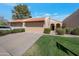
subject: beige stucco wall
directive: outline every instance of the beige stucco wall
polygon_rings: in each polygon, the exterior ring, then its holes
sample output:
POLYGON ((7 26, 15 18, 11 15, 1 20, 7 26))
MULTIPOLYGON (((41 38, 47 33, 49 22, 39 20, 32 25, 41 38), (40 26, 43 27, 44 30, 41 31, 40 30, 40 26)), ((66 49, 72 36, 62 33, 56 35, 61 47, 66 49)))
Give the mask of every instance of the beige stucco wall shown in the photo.
POLYGON ((60 24, 62 27, 62 22, 53 20, 50 20, 50 24, 55 24, 53 25, 60 24))
POLYGON ((50 18, 48 17, 46 17, 44 21, 45 22, 44 27, 45 28, 49 28, 50 26, 50 18))
POLYGON ((54 26, 54 30, 55 29, 57 28, 57 24, 60 24, 61 29, 62 27, 62 22, 54 20, 50 20, 50 27, 51 29, 51 24, 55 25, 54 26))
POLYGON ((55 29, 58 23, 59 25, 60 23, 61 28, 62 26, 62 22, 54 20, 53 21, 50 17, 46 17, 45 20, 44 28, 50 28, 52 23, 53 24, 54 24, 55 29))

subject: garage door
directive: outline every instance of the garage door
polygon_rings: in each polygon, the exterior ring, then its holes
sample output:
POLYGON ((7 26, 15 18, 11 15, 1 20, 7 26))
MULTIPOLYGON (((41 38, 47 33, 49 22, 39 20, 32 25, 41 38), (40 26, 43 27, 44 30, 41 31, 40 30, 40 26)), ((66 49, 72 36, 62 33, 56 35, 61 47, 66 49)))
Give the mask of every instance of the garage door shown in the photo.
POLYGON ((18 22, 17 24, 17 22, 13 22, 12 24, 11 22, 11 26, 18 27, 22 27, 22 23, 18 22))
POLYGON ((44 23, 44 21, 39 21, 41 22, 30 22, 26 23, 26 27, 43 27, 44 23))

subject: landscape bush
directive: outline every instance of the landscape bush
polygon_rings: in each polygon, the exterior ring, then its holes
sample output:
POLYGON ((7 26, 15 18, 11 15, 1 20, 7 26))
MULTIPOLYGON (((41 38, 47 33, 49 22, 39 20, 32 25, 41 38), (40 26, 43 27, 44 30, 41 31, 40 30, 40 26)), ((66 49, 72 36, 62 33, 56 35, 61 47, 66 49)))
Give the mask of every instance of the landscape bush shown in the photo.
POLYGON ((65 33, 65 29, 59 28, 57 28, 56 31, 57 34, 60 35, 64 35, 65 33))
POLYGON ((19 28, 21 29, 17 29, 9 30, 0 30, 0 36, 13 33, 25 32, 25 29, 23 28, 19 28))
POLYGON ((21 29, 15 29, 11 30, 11 33, 16 33, 21 32, 25 32, 25 29, 23 28, 19 28, 21 29))
POLYGON ((0 31, 0 36, 4 35, 3 31, 4 32, 5 31, 1 30, 0 31))
POLYGON ((51 30, 50 28, 44 28, 44 33, 46 34, 50 34, 51 30))
POLYGON ((71 31, 72 36, 73 35, 79 35, 79 27, 75 28, 71 31))
POLYGON ((4 35, 12 33, 11 32, 11 30, 0 30, 0 35, 4 35))
POLYGON ((67 34, 71 34, 72 29, 70 28, 65 28, 65 33, 67 34))

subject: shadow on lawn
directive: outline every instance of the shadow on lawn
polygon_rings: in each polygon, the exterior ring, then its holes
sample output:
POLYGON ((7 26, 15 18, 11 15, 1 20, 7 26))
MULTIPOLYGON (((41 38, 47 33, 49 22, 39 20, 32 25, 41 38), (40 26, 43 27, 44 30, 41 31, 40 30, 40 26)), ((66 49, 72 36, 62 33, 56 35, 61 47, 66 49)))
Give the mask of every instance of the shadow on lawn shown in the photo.
POLYGON ((73 54, 74 56, 78 56, 78 55, 68 49, 59 43, 57 41, 56 44, 57 48, 61 50, 67 54, 70 55, 69 53, 73 54))

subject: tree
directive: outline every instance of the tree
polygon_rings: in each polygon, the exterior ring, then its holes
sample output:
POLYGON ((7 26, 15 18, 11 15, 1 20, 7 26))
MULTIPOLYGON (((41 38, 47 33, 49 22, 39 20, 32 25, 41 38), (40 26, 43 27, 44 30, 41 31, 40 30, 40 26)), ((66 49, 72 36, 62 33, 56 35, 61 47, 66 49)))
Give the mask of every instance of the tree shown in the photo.
POLYGON ((13 10, 12 11, 12 19, 23 19, 28 18, 32 18, 30 11, 28 9, 27 5, 23 4, 18 4, 20 5, 15 6, 13 10))
POLYGON ((3 26, 8 24, 7 21, 3 20, 0 20, 0 26, 3 26))
POLYGON ((0 26, 5 25, 6 25, 6 23, 2 21, 0 21, 0 26))

